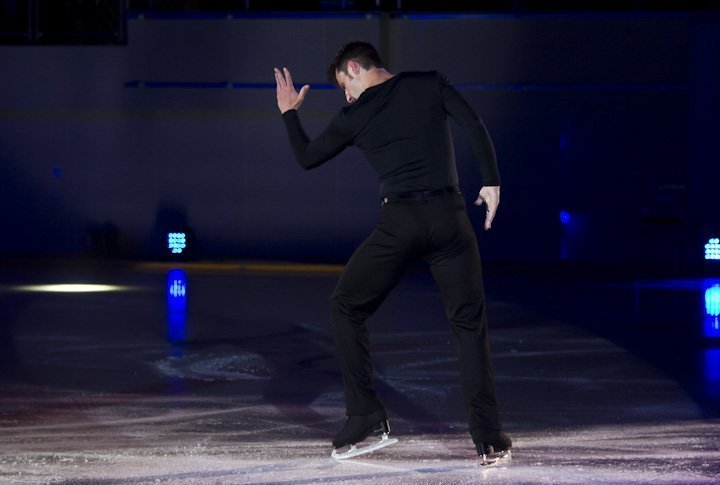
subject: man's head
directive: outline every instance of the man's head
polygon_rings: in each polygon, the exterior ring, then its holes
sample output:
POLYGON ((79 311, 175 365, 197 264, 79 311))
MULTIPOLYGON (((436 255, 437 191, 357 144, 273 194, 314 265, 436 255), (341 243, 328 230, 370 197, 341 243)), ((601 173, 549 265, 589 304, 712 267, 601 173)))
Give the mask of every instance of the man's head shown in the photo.
POLYGON ((360 41, 353 41, 343 46, 333 60, 328 69, 328 80, 339 87, 344 90, 346 98, 349 102, 354 102, 365 89, 359 78, 362 70, 366 71, 375 68, 384 68, 382 62, 376 50, 371 44, 360 41))

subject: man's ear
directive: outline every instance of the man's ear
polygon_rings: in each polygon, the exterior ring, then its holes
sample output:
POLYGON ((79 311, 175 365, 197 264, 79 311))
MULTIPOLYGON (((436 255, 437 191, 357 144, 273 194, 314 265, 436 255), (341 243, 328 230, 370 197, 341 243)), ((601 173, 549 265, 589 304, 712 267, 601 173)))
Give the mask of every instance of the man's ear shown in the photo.
POLYGON ((360 66, 358 62, 353 60, 349 60, 347 63, 348 71, 349 72, 356 76, 360 73, 360 66))

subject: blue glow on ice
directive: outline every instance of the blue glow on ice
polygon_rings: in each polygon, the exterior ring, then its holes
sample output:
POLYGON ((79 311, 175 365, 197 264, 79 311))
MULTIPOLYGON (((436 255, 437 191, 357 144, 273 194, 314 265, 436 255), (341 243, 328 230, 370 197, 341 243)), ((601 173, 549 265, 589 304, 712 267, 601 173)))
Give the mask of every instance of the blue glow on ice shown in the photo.
POLYGON ((711 287, 706 289, 705 294, 705 301, 706 313, 711 316, 720 316, 720 284, 716 284, 711 287))
POLYGON ((706 381, 708 386, 707 388, 710 395, 714 397, 720 395, 720 349, 714 348, 716 349, 709 349, 705 350, 705 369, 706 381))
POLYGON ((720 284, 715 283, 712 287, 706 288, 704 296, 705 298, 705 326, 704 333, 706 337, 715 338, 720 338, 720 284))
POLYGON ((186 340, 187 336, 187 320, 186 315, 188 290, 187 292, 187 276, 185 271, 181 269, 172 269, 167 274, 167 309, 168 313, 167 324, 167 333, 168 339, 172 342, 182 342, 186 340))
POLYGON ((569 141, 569 136, 565 133, 561 133, 559 140, 559 147, 562 152, 566 151, 568 147, 569 141))

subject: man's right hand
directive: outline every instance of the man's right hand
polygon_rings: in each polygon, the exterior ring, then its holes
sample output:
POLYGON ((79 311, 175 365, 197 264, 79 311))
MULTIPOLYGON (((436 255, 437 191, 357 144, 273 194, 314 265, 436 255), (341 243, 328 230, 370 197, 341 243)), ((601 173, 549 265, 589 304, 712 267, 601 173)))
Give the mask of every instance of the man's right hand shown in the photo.
POLYGON ((276 87, 278 107, 282 113, 292 109, 299 109, 304 99, 307 92, 311 87, 305 84, 301 89, 299 93, 295 90, 290 72, 287 68, 279 69, 274 67, 274 71, 276 82, 276 87))
POLYGON ((500 186, 485 186, 480 189, 479 195, 474 205, 480 206, 484 203, 486 206, 486 216, 484 225, 485 231, 490 229, 500 201, 500 186))

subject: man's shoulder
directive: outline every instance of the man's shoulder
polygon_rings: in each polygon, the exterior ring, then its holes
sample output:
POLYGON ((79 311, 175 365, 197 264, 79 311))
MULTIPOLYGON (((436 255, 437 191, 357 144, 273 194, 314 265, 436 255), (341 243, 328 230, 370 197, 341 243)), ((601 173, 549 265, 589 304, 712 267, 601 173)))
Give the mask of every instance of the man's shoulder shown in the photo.
POLYGON ((403 78, 415 79, 426 80, 432 80, 444 77, 441 73, 435 70, 430 71, 404 71, 398 74, 403 78))
POLYGON ((448 79, 442 72, 435 70, 430 71, 406 71, 399 74, 407 83, 416 83, 430 87, 441 89, 444 85, 450 84, 448 79))
POLYGON ((437 71, 405 71, 398 74, 399 79, 397 85, 401 86, 405 89, 409 89, 414 90, 419 89, 425 91, 429 90, 434 92, 440 88, 443 82, 444 76, 437 71))

